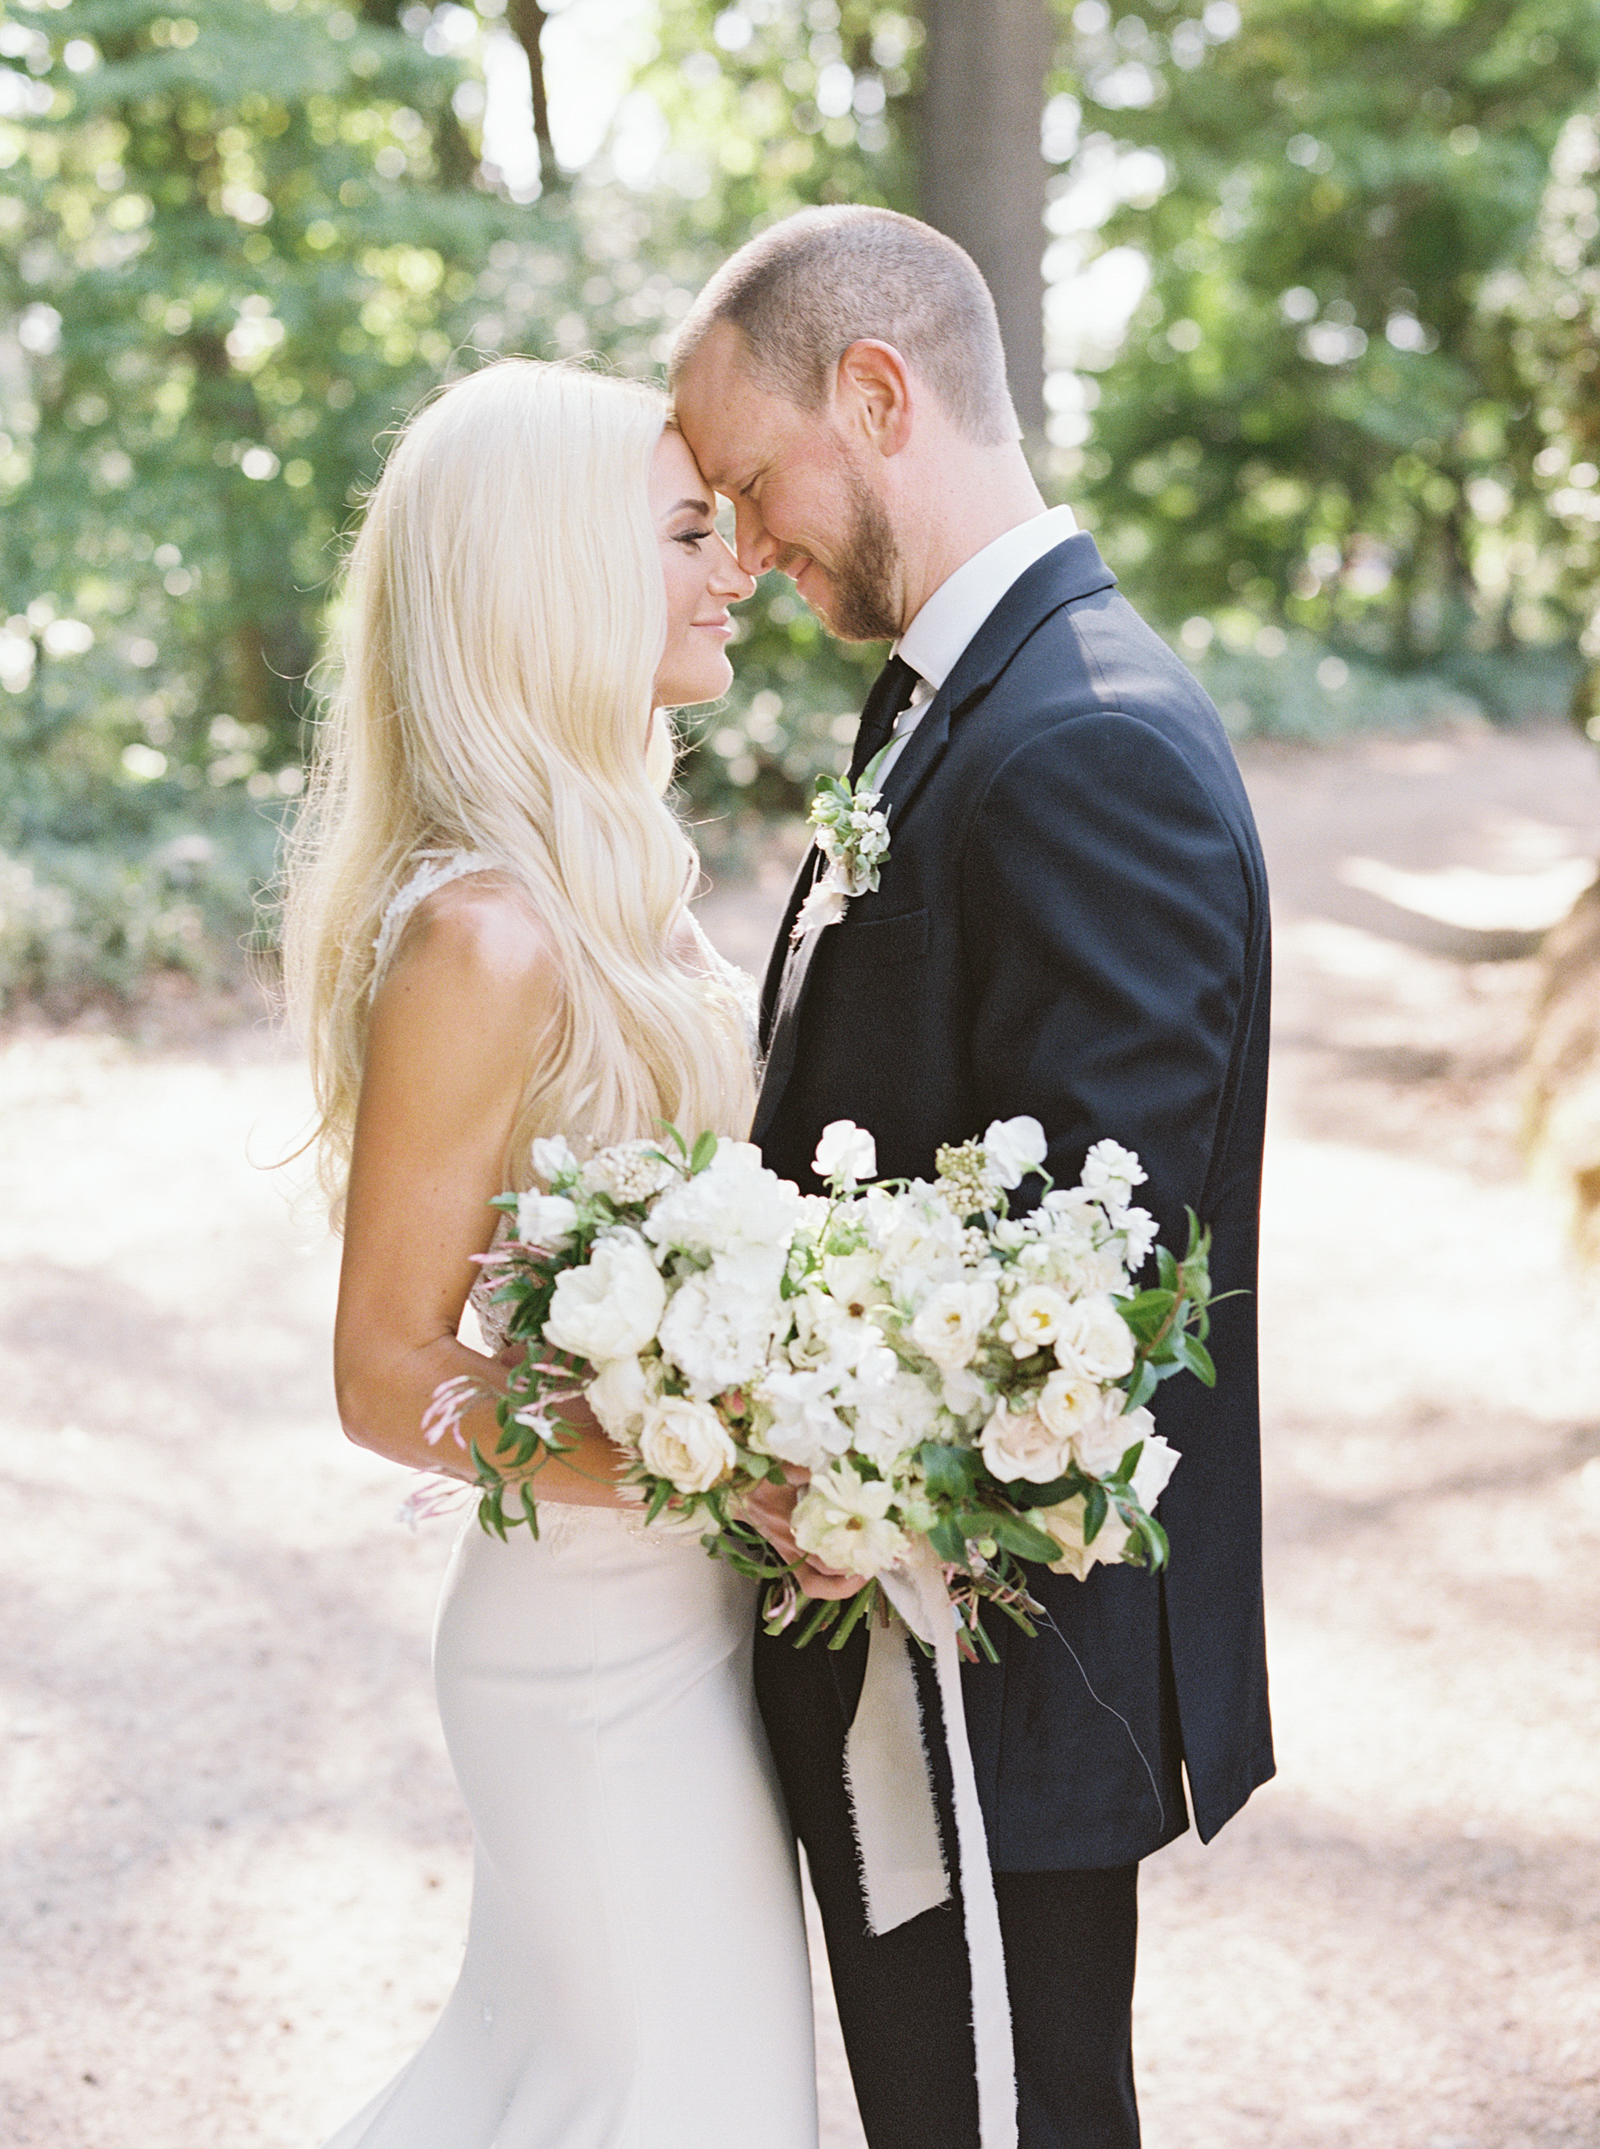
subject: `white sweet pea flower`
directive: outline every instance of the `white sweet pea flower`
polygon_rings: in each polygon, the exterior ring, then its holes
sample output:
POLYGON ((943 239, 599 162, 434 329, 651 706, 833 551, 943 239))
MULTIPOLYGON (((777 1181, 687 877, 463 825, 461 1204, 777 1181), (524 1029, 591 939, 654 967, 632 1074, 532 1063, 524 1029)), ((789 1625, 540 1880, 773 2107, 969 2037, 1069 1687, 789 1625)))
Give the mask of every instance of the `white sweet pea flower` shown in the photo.
POLYGON ((992 1279, 978 1276, 970 1281, 953 1281, 939 1285, 929 1293, 907 1330, 916 1346, 941 1369, 967 1367, 979 1347, 984 1329, 998 1310, 998 1291, 992 1279))
POLYGON ((705 1492, 728 1479, 738 1458, 734 1443, 712 1409, 688 1398, 662 1397, 645 1411, 639 1444, 640 1459, 651 1473, 668 1478, 680 1493, 705 1492))
POLYGON ((924 1381, 898 1367, 891 1352, 887 1355, 894 1370, 866 1393, 858 1392, 854 1402, 855 1431, 851 1445, 889 1475, 925 1441, 936 1437, 941 1413, 938 1397, 924 1381))
POLYGON ((1064 1368, 1100 1382, 1120 1380, 1132 1369, 1136 1349, 1132 1333, 1110 1296, 1098 1293, 1066 1305, 1054 1338, 1057 1361, 1064 1368))
POLYGON ((773 1458, 815 1471, 850 1448, 853 1434, 836 1409, 837 1373, 829 1364, 814 1368, 770 1372, 754 1391, 756 1403, 769 1415, 769 1421, 756 1435, 753 1444, 773 1458))
POLYGON ((970 1430, 973 1421, 986 1416, 992 1406, 993 1391, 968 1368, 946 1367, 940 1369, 944 1405, 953 1417, 966 1422, 970 1430))
POLYGON ((1087 1154, 1081 1177, 1081 1186, 1103 1205, 1110 1216, 1119 1217, 1128 1204, 1133 1186, 1145 1183, 1147 1177, 1136 1154, 1110 1139, 1104 1139, 1093 1144, 1087 1154))
POLYGON ((813 1159, 813 1171, 824 1181, 839 1181, 851 1188, 873 1177, 876 1171, 876 1151, 873 1135, 848 1120, 842 1119, 830 1123, 824 1129, 813 1159))
POLYGON ((909 1547, 905 1533, 887 1514, 897 1497, 895 1485, 885 1480, 865 1480, 847 1463, 841 1462, 814 1477, 796 1504, 792 1526, 796 1544, 827 1566, 848 1573, 870 1577, 901 1561, 909 1547))
POLYGON ((1135 1273, 1142 1268, 1156 1240, 1158 1227, 1150 1213, 1139 1207, 1128 1207, 1120 1221, 1119 1232, 1124 1248, 1124 1257, 1127 1270, 1135 1273))
POLYGON ((534 1189, 523 1192, 519 1197, 515 1221, 515 1236, 523 1244, 551 1252, 561 1250, 569 1244, 577 1221, 577 1207, 564 1196, 546 1194, 534 1189))
POLYGON ((537 1138, 530 1146, 530 1162, 534 1174, 552 1188, 576 1176, 579 1169, 577 1158, 565 1137, 557 1136, 537 1138))
POLYGON ((1025 1405, 1020 1412, 1001 1398, 984 1429, 979 1444, 985 1462, 993 1476, 1006 1483, 1021 1480, 1045 1485, 1064 1475, 1071 1461, 1070 1444, 1053 1431, 1036 1409, 1025 1405))
POLYGON ((1006 1318, 999 1331, 1001 1339, 1009 1344, 1015 1357, 1025 1358, 1055 1342, 1075 1309, 1062 1292, 1044 1283, 1026 1284, 1014 1293, 1006 1309, 1006 1318))
POLYGON ((991 1122, 981 1141, 990 1174, 1007 1191, 1016 1188, 1027 1174, 1044 1163, 1048 1147, 1041 1123, 1029 1115, 1022 1115, 1008 1120, 991 1122))
POLYGON ((653 1339, 666 1305, 666 1290, 646 1243, 633 1230, 608 1231, 597 1241, 586 1264, 563 1272, 557 1279, 545 1328, 546 1337, 555 1347, 596 1364, 640 1353, 653 1339))

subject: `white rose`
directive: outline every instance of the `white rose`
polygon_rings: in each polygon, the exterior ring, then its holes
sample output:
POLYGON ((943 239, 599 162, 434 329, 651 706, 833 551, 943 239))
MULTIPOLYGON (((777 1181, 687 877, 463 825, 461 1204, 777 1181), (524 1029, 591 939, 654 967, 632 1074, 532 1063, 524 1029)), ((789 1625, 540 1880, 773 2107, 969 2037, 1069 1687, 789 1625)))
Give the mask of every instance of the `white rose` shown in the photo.
POLYGON ((826 1181, 840 1180, 850 1187, 872 1178, 876 1171, 875 1143, 871 1134, 848 1120, 841 1119, 828 1124, 824 1129, 813 1159, 813 1169, 818 1177, 826 1181))
POLYGON ((602 1363, 584 1394, 607 1436, 623 1446, 637 1447, 644 1414, 654 1398, 656 1390, 639 1358, 631 1355, 602 1363))
POLYGON ((1122 1392, 1101 1392, 1099 1411, 1087 1413, 1073 1433, 1073 1448, 1081 1467, 1090 1474, 1104 1476, 1114 1472, 1124 1453, 1136 1442, 1146 1439, 1153 1430, 1153 1419, 1145 1408, 1126 1413, 1122 1392))
POLYGON ((940 1368, 958 1369, 969 1364, 981 1341, 983 1331, 998 1309, 998 1292, 992 1279, 980 1277, 967 1282, 945 1282, 931 1291, 909 1326, 908 1334, 919 1349, 940 1368))
POLYGON ((530 1161, 533 1173, 550 1187, 575 1175, 578 1170, 577 1159, 569 1143, 561 1136, 537 1138, 530 1146, 530 1161))
POLYGON ((666 1290, 645 1242, 633 1231, 619 1230, 604 1234, 596 1243, 586 1264, 563 1272, 557 1279, 545 1328, 546 1339, 557 1348, 596 1364, 640 1353, 653 1339, 666 1305, 666 1290))
MULTIPOLYGON (((1034 1407, 1057 1439, 1076 1443, 1085 1432, 1100 1425, 1104 1409, 1104 1392, 1099 1385, 1078 1371, 1062 1369, 1049 1375, 1034 1407)), ((1119 1410, 1123 1399, 1119 1391, 1114 1399, 1119 1410)))
POLYGON ((1013 1190, 1028 1173, 1044 1163, 1048 1147, 1042 1126, 1034 1117, 1023 1115, 1004 1121, 992 1121, 983 1137, 982 1146, 990 1173, 1002 1188, 1013 1190))
POLYGON ((691 1275, 672 1293, 658 1327, 660 1348, 687 1376, 692 1392, 702 1400, 755 1379, 764 1368, 782 1311, 775 1292, 745 1289, 714 1264, 712 1269, 691 1275))
POLYGON ((1027 1519, 1055 1541, 1061 1556, 1048 1564, 1052 1572, 1071 1574, 1083 1580, 1095 1564, 1119 1562, 1132 1534, 1114 1506, 1110 1506, 1092 1544, 1084 1543, 1085 1495, 1076 1495, 1052 1507, 1029 1509, 1027 1519))
POLYGON ((577 1219, 576 1205, 564 1197, 530 1190, 520 1194, 516 1213, 515 1232, 519 1242, 548 1251, 559 1251, 569 1244, 577 1219))
POLYGON ((888 1518, 888 1509, 896 1500, 896 1487, 885 1480, 863 1480, 849 1464, 842 1462, 814 1477, 796 1504, 792 1526, 796 1543, 825 1565, 847 1573, 870 1577, 901 1560, 909 1542, 900 1526, 888 1518))
POLYGON ((1135 1350, 1133 1335, 1110 1296, 1098 1293, 1066 1306, 1054 1339, 1059 1364, 1101 1382, 1120 1379, 1132 1369, 1135 1350))
POLYGON ((734 1443, 713 1410, 688 1398, 664 1397, 652 1404, 645 1413, 639 1444, 639 1455, 647 1471, 670 1480, 680 1493, 706 1492, 727 1479, 738 1459, 734 1443))
MULTIPOLYGON (((1131 1479, 1132 1490, 1148 1514, 1152 1513, 1181 1456, 1162 1437, 1151 1432, 1145 1436, 1143 1451, 1131 1479)), ((1136 1412, 1129 1415, 1148 1417, 1148 1412, 1136 1412)))
POLYGON ((1026 1408, 1019 1414, 1002 1398, 987 1423, 978 1443, 990 1473, 1005 1483, 1021 1479, 1038 1484, 1047 1484, 1065 1474, 1070 1458, 1070 1446, 1045 1422, 1036 1409, 1026 1408))
POLYGON ((1061 1292, 1045 1283, 1027 1284, 1016 1291, 1008 1304, 1006 1320, 1000 1331, 1001 1337, 1011 1345, 1014 1356, 1024 1358, 1056 1341, 1064 1322, 1075 1310, 1061 1292))

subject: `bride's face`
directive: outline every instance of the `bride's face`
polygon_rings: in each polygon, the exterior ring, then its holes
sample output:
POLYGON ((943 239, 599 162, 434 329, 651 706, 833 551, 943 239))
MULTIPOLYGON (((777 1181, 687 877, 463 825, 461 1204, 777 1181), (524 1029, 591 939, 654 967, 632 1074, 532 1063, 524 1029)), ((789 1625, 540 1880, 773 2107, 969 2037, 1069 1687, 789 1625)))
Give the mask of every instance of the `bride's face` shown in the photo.
POLYGON ((674 707, 714 700, 726 692, 733 674, 725 649, 732 632, 728 604, 748 598, 755 586, 713 527, 714 499, 681 435, 670 427, 664 431, 654 452, 649 487, 649 503, 662 554, 667 610, 667 633, 653 687, 656 706, 674 707))

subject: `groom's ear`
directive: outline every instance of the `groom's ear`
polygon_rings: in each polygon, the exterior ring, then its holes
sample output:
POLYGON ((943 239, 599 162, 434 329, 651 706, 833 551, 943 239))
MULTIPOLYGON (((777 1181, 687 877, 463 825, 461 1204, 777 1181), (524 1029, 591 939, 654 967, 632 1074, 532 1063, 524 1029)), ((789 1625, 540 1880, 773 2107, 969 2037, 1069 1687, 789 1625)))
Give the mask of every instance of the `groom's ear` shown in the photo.
POLYGON ((861 339, 848 346, 838 362, 835 385, 837 414, 844 427, 864 444, 884 456, 897 455, 908 445, 914 424, 916 395, 913 380, 904 358, 892 344, 874 339, 861 339))

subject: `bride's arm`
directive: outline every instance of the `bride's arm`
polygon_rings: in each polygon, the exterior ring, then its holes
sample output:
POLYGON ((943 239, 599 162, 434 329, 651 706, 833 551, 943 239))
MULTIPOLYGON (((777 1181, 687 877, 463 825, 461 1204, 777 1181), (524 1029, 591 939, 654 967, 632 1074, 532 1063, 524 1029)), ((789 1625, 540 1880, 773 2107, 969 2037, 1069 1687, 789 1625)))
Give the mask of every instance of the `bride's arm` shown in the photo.
MULTIPOLYGON (((458 886, 439 894, 418 913, 375 997, 353 1146, 335 1338, 335 1383, 341 1421, 350 1439, 404 1465, 472 1477, 470 1458, 448 1436, 434 1448, 422 1437, 422 1419, 440 1382, 467 1373, 501 1390, 498 1362, 457 1342, 456 1331, 477 1271, 471 1257, 490 1244, 497 1217, 489 1202, 509 1184, 509 1141, 533 1057, 553 1033, 558 976, 540 929, 501 893, 458 886)), ((548 1460, 535 1476, 537 1496, 570 1503, 615 1505, 618 1452, 580 1403, 567 1412, 581 1444, 568 1458, 548 1460)), ((491 1403, 470 1411, 461 1429, 491 1455, 497 1432, 491 1403)))

